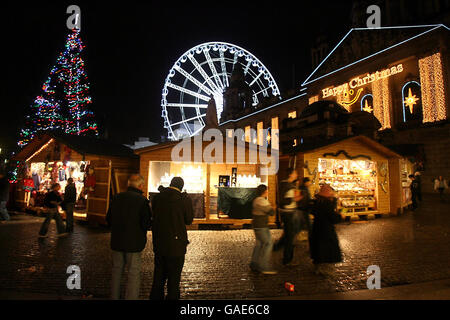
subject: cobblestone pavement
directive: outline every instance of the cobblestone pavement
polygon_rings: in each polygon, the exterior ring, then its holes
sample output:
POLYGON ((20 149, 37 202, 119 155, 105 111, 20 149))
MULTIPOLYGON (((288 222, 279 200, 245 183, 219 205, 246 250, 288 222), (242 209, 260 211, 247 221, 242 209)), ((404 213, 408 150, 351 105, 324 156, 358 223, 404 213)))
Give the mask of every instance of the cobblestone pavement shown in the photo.
MULTIPOLYGON (((341 223, 336 227, 345 261, 336 265, 334 274, 327 278, 315 275, 308 255, 306 242, 299 242, 295 250, 295 261, 301 264, 296 267, 285 267, 281 265, 281 252, 275 252, 273 256, 274 266, 280 272, 276 275, 263 275, 250 272, 248 265, 254 243, 253 230, 205 231, 189 231, 190 243, 182 276, 181 291, 182 299, 239 299, 287 296, 283 282, 288 281, 295 285, 295 291, 299 296, 366 289, 367 276, 366 272, 368 265, 378 265, 381 269, 381 286, 386 287, 445 279, 450 279, 450 202, 442 203, 433 195, 429 195, 415 212, 410 211, 400 216, 379 218, 375 220, 355 223, 341 223)), ((58 239, 53 221, 48 239, 38 240, 37 236, 42 218, 24 215, 16 215, 11 222, 0 224, 0 291, 47 293, 57 296, 80 296, 91 292, 96 298, 108 298, 111 262, 109 244, 110 235, 107 229, 76 225, 75 233, 66 238, 58 239), (70 290, 66 288, 66 270, 69 265, 78 265, 81 269, 81 290, 70 290)), ((141 298, 148 298, 153 272, 153 253, 151 249, 151 233, 149 233, 149 241, 143 255, 141 298)), ((279 238, 282 230, 271 230, 273 238, 279 238)))

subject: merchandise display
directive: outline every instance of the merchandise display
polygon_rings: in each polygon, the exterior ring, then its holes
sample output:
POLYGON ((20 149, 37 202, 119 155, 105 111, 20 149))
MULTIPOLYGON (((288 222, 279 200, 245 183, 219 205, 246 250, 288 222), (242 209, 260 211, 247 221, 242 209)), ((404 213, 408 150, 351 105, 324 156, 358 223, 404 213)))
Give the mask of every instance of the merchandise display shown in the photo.
POLYGON ((50 162, 46 163, 42 162, 31 163, 29 170, 27 175, 32 182, 33 186, 33 202, 34 206, 40 206, 41 204, 39 200, 41 194, 44 194, 51 189, 52 184, 59 183, 61 187, 60 193, 63 194, 69 178, 73 179, 76 187, 78 203, 77 204, 77 209, 82 209, 85 205, 86 197, 85 186, 88 175, 85 171, 89 166, 89 161, 82 161, 78 162, 69 161, 65 162, 50 162))
POLYGON ((349 160, 327 159, 319 159, 319 164, 318 168, 319 174, 319 184, 329 184, 337 193, 339 199, 338 204, 338 208, 343 215, 347 214, 351 215, 355 213, 374 212, 376 209, 376 197, 377 175, 375 162, 366 160, 349 160))

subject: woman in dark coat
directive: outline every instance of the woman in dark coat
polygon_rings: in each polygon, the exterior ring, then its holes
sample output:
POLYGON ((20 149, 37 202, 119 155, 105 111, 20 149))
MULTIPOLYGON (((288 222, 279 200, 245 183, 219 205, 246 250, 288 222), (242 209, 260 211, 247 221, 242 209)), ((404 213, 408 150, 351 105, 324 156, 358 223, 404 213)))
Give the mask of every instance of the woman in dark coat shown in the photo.
POLYGON ((335 230, 334 225, 340 221, 340 216, 337 214, 336 209, 337 200, 333 189, 328 185, 323 185, 315 198, 311 211, 314 217, 314 221, 310 239, 310 251, 311 257, 315 266, 315 270, 316 274, 329 274, 330 264, 337 263, 342 261, 342 257, 338 239, 335 230))

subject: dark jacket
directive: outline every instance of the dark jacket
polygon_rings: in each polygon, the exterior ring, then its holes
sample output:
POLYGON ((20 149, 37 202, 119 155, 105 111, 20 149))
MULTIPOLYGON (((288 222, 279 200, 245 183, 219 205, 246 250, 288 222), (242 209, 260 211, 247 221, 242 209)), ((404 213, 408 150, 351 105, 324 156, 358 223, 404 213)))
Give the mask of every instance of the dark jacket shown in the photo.
POLYGON ((127 252, 139 252, 144 249, 147 241, 147 232, 151 226, 151 221, 152 213, 149 205, 149 201, 142 195, 142 191, 132 187, 128 187, 127 191, 119 194, 115 196, 109 208, 106 219, 111 229, 111 249, 116 251, 127 252))
POLYGON ((296 209, 296 205, 294 205, 294 194, 293 190, 297 189, 296 188, 295 183, 284 180, 285 181, 281 181, 279 188, 279 205, 280 211, 293 211, 296 209))
POLYGON ((300 190, 302 195, 302 199, 297 203, 298 205, 298 209, 304 211, 308 212, 310 209, 313 203, 308 187, 307 187, 303 185, 299 188, 300 190))
POLYGON ((320 196, 316 196, 311 209, 311 212, 314 216, 314 221, 310 241, 310 253, 314 263, 336 263, 341 261, 342 257, 338 239, 335 231, 334 224, 340 221, 340 217, 336 211, 336 199, 332 200, 320 196))
POLYGON ((59 193, 59 192, 54 191, 50 191, 45 195, 44 202, 44 206, 48 208, 56 208, 59 206, 53 202, 55 202, 59 204, 62 202, 62 199, 59 193))
POLYGON ((0 179, 0 201, 8 201, 9 197, 9 182, 7 178, 5 177, 4 177, 0 179))
POLYGON ((172 188, 167 188, 154 196, 152 203, 152 207, 154 216, 152 230, 153 247, 155 254, 168 257, 178 257, 186 254, 186 248, 189 242, 187 234, 186 225, 190 225, 193 220, 193 210, 192 201, 188 195, 172 188))
POLYGON ((65 203, 75 203, 76 201, 77 194, 76 191, 76 187, 74 183, 70 183, 72 184, 69 184, 65 187, 64 200, 65 203))
POLYGON ((412 193, 418 193, 420 190, 420 182, 416 179, 412 180, 412 181, 410 185, 410 188, 412 193))

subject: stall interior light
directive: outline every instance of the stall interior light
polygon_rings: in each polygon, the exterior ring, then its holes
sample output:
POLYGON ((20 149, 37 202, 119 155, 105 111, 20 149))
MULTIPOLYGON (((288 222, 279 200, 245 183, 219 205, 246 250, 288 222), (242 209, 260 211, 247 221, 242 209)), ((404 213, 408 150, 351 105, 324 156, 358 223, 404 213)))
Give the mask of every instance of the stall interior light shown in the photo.
POLYGON ((40 148, 28 158, 26 159, 26 163, 27 162, 35 156, 41 152, 46 148, 47 148, 49 144, 51 144, 54 140, 52 137, 49 141, 40 148))

